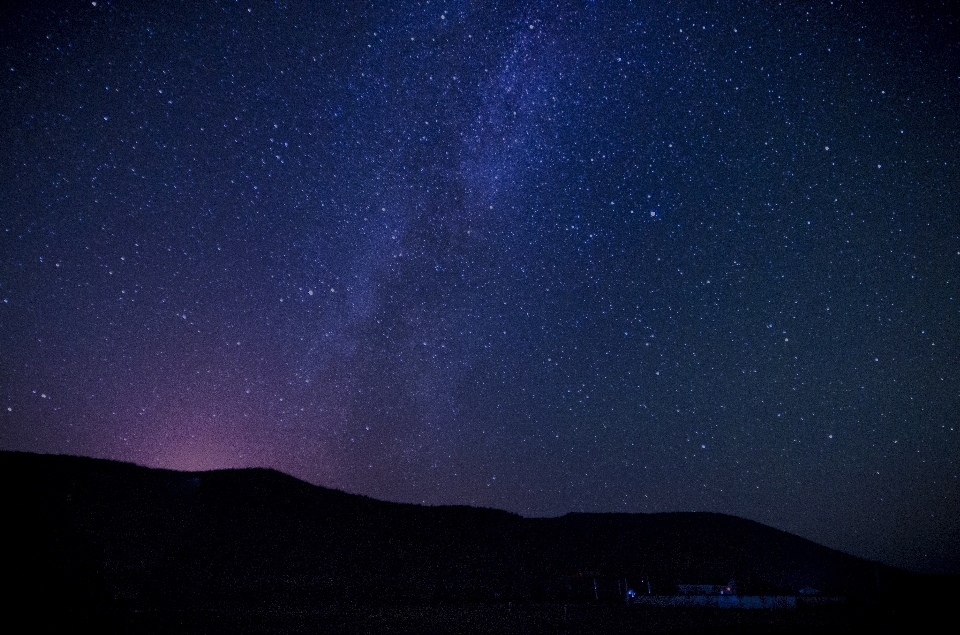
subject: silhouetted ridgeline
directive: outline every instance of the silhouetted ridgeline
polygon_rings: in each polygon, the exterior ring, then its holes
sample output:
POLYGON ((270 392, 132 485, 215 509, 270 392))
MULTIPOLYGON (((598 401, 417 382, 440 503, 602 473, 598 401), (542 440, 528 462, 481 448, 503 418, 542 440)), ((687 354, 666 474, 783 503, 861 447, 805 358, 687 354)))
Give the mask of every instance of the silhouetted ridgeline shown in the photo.
POLYGON ((2 506, 7 532, 2 573, 17 591, 4 597, 6 610, 34 607, 84 611, 157 612, 315 611, 328 606, 450 605, 556 603, 575 605, 622 602, 624 581, 638 593, 676 594, 678 582, 720 584, 734 578, 741 594, 795 594, 805 586, 848 599, 854 604, 903 603, 956 591, 956 579, 915 574, 853 557, 757 523, 719 514, 570 514, 560 518, 528 519, 500 511, 462 507, 427 507, 388 503, 310 485, 276 471, 260 469, 183 473, 86 458, 1 452, 2 506))

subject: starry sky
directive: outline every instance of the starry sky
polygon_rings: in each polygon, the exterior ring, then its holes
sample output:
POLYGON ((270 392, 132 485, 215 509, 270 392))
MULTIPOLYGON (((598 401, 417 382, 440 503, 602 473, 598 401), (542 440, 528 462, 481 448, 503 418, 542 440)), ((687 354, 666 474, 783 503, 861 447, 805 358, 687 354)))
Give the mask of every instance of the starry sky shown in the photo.
POLYGON ((753 519, 845 551, 921 571, 960 571, 960 19, 949 3, 763 2, 265 2, 159 2, 17 2, 0 13, 0 448, 109 458, 172 469, 271 466, 310 482, 393 501, 497 507, 529 516, 592 512, 717 511, 753 519))

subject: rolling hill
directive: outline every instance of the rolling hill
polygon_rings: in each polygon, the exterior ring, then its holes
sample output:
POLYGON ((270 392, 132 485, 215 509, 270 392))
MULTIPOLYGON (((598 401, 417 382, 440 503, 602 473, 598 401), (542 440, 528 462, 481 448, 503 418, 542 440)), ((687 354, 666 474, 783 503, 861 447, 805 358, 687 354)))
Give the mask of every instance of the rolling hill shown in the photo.
POLYGON ((679 583, 724 583, 733 578, 741 594, 795 594, 805 586, 846 600, 853 607, 935 607, 958 590, 955 578, 920 575, 856 558, 752 521, 711 513, 617 514, 571 514, 555 518, 525 518, 502 511, 455 506, 431 507, 386 502, 314 486, 273 470, 253 469, 185 473, 88 458, 0 452, 0 501, 8 527, 3 574, 15 591, 5 596, 6 610, 85 615, 307 615, 346 627, 352 615, 367 615, 371 607, 510 607, 564 605, 564 616, 581 607, 608 605, 623 611, 625 590, 673 595, 679 583))

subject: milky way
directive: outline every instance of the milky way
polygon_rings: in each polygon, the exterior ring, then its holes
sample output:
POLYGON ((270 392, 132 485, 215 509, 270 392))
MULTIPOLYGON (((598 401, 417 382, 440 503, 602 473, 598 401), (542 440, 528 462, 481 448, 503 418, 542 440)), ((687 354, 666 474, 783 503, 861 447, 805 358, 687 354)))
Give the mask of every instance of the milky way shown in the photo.
POLYGON ((960 277, 960 64, 957 13, 935 2, 923 9, 838 2, 807 7, 764 3, 427 3, 150 3, 102 2, 20 3, 0 20, 3 159, 0 164, 0 448, 104 457, 181 470, 266 465, 315 483, 396 501, 492 506, 532 516, 579 511, 719 511, 758 520, 846 551, 919 570, 960 572, 960 319, 957 288, 960 277))

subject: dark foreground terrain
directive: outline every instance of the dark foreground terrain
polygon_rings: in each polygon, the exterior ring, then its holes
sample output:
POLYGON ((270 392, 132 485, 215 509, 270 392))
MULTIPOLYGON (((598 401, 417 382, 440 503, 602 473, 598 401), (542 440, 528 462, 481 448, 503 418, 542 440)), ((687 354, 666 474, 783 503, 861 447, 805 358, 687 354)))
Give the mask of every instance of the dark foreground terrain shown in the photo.
POLYGON ((786 611, 731 611, 687 609, 655 609, 621 606, 577 604, 476 604, 472 605, 379 606, 361 605, 285 613, 280 611, 256 611, 224 614, 216 612, 96 613, 44 616, 37 625, 50 621, 61 627, 95 628, 100 632, 129 633, 215 633, 415 635, 434 633, 476 635, 498 633, 511 634, 588 634, 606 635, 657 633, 759 634, 764 633, 898 633, 911 632, 952 633, 948 615, 918 615, 912 610, 893 610, 881 607, 839 607, 786 611))
POLYGON ((130 633, 216 633, 416 635, 434 633, 476 635, 496 633, 513 634, 555 634, 608 635, 657 633, 751 634, 774 633, 794 634, 819 633, 953 633, 948 613, 924 614, 904 608, 850 606, 789 611, 730 611, 695 609, 659 609, 606 605, 572 604, 476 604, 453 606, 436 605, 416 606, 350 606, 292 613, 262 612, 219 614, 214 611, 201 613, 101 614, 70 618, 68 625, 88 625, 106 632, 130 633))
POLYGON ((955 577, 919 575, 853 557, 753 522, 717 514, 571 514, 560 518, 528 519, 496 510, 392 504, 316 487, 270 470, 231 470, 201 473, 182 473, 85 458, 2 452, 0 456, 0 503, 7 532, 0 571, 9 590, 0 600, 4 615, 27 619, 38 627, 50 624, 134 633, 634 633, 898 632, 919 628, 935 633, 944 619, 950 624, 960 585, 955 577), (733 579, 740 594, 795 595, 802 589, 846 601, 832 605, 804 606, 791 610, 739 610, 627 606, 626 592, 675 595, 678 584, 724 584, 733 579))

